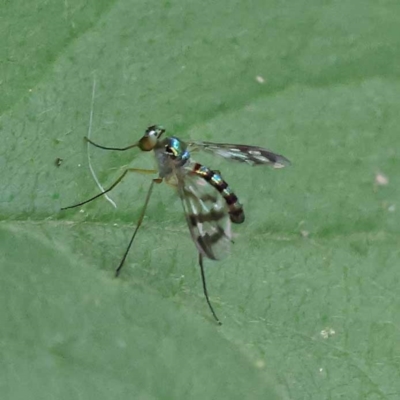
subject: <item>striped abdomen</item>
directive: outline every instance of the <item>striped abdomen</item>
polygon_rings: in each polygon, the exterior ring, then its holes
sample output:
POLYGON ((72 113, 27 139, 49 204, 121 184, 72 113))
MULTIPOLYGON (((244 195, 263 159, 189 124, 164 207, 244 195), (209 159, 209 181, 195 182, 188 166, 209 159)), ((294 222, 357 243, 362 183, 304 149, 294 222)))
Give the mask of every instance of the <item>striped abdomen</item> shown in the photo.
POLYGON ((206 167, 198 163, 196 163, 193 168, 193 172, 200 176, 209 183, 221 193, 226 202, 228 206, 228 210, 231 222, 240 224, 240 223, 244 222, 245 217, 244 214, 243 207, 240 203, 237 197, 228 186, 227 182, 223 180, 221 176, 217 172, 213 171, 206 167))

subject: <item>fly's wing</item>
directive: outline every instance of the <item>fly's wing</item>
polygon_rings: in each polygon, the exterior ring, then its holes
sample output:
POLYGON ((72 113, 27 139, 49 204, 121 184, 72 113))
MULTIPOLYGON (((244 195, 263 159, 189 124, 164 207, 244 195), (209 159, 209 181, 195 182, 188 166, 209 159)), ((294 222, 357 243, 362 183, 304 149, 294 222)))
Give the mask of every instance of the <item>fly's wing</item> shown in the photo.
POLYGON ((229 252, 232 241, 231 224, 226 203, 220 193, 211 185, 190 170, 190 166, 176 171, 177 183, 178 190, 183 206, 186 220, 193 240, 200 254, 210 259, 217 260, 225 257, 229 252))
POLYGON ((202 150, 225 158, 229 160, 243 162, 253 166, 262 165, 269 165, 275 168, 282 168, 291 164, 289 160, 283 156, 272 152, 263 148, 255 146, 232 144, 218 143, 194 141, 188 143, 189 149, 191 151, 195 151, 202 150))

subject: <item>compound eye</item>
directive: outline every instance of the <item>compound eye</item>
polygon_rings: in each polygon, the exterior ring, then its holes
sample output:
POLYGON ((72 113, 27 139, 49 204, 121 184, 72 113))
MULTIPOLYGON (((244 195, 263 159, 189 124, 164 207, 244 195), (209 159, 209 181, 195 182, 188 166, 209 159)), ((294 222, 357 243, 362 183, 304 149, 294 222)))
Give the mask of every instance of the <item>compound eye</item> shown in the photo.
POLYGON ((145 132, 145 136, 148 137, 156 137, 157 135, 157 128, 156 126, 152 126, 148 128, 147 128, 145 132))
POLYGON ((165 131, 165 130, 162 126, 156 125, 152 125, 154 126, 151 126, 146 129, 145 136, 152 137, 159 139, 161 136, 165 131))

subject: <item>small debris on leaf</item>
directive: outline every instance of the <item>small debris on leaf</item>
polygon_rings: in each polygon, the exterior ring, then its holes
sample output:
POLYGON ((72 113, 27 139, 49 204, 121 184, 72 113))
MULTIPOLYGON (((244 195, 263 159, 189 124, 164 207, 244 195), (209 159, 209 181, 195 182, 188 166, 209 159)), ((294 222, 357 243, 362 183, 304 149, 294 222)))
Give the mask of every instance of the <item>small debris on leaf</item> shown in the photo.
POLYGON ((256 81, 261 84, 264 84, 265 83, 265 79, 261 76, 256 76, 256 81))
POLYGON ((375 177, 375 184, 379 186, 384 186, 388 185, 389 181, 388 177, 381 173, 377 173, 375 177))

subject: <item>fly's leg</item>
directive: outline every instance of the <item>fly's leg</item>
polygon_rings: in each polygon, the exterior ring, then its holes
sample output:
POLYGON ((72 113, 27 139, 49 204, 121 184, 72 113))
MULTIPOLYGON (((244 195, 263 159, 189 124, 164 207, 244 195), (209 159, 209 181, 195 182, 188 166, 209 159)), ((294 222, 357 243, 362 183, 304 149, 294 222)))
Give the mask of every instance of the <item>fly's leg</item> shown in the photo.
POLYGON ((154 170, 140 169, 134 168, 130 168, 125 170, 119 178, 108 188, 104 191, 94 196, 89 199, 71 206, 61 208, 61 210, 64 210, 73 208, 81 206, 90 202, 100 197, 109 192, 117 186, 122 180, 128 172, 134 172, 144 174, 154 174, 158 172, 159 171, 154 170))
POLYGON ((209 299, 208 294, 206 283, 204 268, 203 263, 203 257, 201 253, 199 253, 199 263, 201 274, 203 289, 204 294, 208 305, 214 318, 218 324, 218 325, 222 325, 213 308, 209 299))
POLYGON ((129 252, 135 237, 143 221, 144 216, 151 196, 154 185, 156 183, 158 184, 162 182, 162 178, 157 178, 153 179, 149 188, 146 197, 145 202, 136 227, 121 261, 115 272, 116 277, 118 277, 123 266, 127 256, 129 252))

